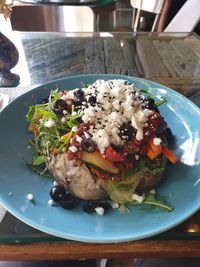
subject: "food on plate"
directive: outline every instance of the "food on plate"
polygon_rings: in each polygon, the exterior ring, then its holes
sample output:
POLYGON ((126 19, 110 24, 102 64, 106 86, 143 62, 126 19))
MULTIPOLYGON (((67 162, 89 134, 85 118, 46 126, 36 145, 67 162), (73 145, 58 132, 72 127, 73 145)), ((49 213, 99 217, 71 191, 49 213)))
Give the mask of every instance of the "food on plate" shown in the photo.
MULTIPOLYGON (((30 141, 34 149, 34 158, 31 163, 32 167, 46 165, 43 173, 47 170, 51 173, 60 188, 68 193, 62 194, 62 199, 71 196, 86 200, 93 200, 93 204, 87 203, 86 210, 94 209, 101 214, 102 210, 98 208, 106 205, 105 198, 117 205, 144 203, 159 206, 171 210, 168 206, 155 199, 154 192, 162 181, 168 158, 174 165, 178 159, 168 147, 168 136, 172 134, 157 106, 167 101, 163 99, 155 100, 152 96, 142 92, 126 80, 117 79, 115 80, 98 80, 91 84, 72 90, 52 91, 48 98, 44 97, 38 104, 30 107, 27 116, 29 123, 29 132, 34 133, 34 140, 30 141)), ((53 192, 58 192, 57 188, 53 192)))

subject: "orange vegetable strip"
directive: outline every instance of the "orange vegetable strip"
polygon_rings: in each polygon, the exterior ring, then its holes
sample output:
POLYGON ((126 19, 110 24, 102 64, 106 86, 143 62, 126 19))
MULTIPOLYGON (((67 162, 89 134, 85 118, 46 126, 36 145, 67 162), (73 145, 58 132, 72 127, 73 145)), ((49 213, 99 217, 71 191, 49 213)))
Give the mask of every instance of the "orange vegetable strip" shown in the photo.
POLYGON ((166 147, 162 145, 162 152, 168 160, 174 164, 177 162, 178 158, 171 150, 166 147))
POLYGON ((66 139, 70 136, 71 132, 69 132, 61 136, 61 140, 65 140, 66 139))
POLYGON ((152 150, 153 150, 154 154, 158 156, 162 151, 162 149, 161 145, 156 145, 153 140, 154 140, 154 137, 152 137, 149 141, 149 145, 152 150))
POLYGON ((147 156, 152 160, 156 158, 161 152, 162 154, 162 149, 161 145, 155 145, 153 139, 154 139, 154 135, 153 137, 151 137, 148 143, 147 148, 147 156))
POLYGON ((150 158, 152 160, 156 158, 157 156, 148 144, 146 155, 147 153, 148 158, 150 158))

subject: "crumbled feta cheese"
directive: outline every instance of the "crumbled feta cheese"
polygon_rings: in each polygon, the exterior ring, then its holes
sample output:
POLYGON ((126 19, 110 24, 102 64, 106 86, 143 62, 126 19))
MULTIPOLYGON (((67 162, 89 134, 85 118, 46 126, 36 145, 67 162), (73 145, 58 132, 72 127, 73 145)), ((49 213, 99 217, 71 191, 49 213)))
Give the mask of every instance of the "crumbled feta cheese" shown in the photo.
POLYGON ((139 142, 140 141, 143 139, 143 133, 142 129, 138 129, 136 134, 136 138, 139 142))
POLYGON ((61 96, 61 99, 66 100, 75 98, 74 97, 74 91, 70 90, 66 93, 68 94, 63 94, 65 95, 61 96))
POLYGON ((106 131, 104 130, 106 129, 101 129, 97 131, 96 130, 96 134, 94 131, 93 139, 98 145, 98 147, 101 153, 103 153, 105 148, 109 146, 110 142, 109 141, 109 136, 108 136, 106 131))
POLYGON ((49 199, 48 202, 49 205, 52 206, 56 205, 56 203, 51 199, 49 199))
POLYGON ((111 204, 113 209, 115 209, 119 208, 119 203, 113 203, 111 204))
POLYGON ((69 150, 74 153, 76 153, 78 151, 77 147, 73 146, 69 147, 69 150))
POLYGON ((158 146, 161 144, 162 140, 159 138, 155 137, 153 140, 153 143, 158 146))
POLYGON ((146 196, 142 195, 141 196, 135 193, 132 194, 132 199, 140 203, 142 203, 144 201, 145 197, 146 196))
POLYGON ((33 199, 33 194, 30 194, 30 193, 26 195, 26 198, 30 201, 34 200, 33 199))
POLYGON ((88 131, 92 139, 96 142, 97 146, 101 153, 103 153, 106 147, 112 143, 118 145, 123 146, 126 141, 126 138, 121 138, 119 135, 119 128, 124 124, 131 122, 133 127, 136 129, 136 139, 139 141, 143 139, 143 128, 146 127, 148 117, 152 112, 151 110, 147 109, 144 103, 144 97, 140 93, 134 86, 133 84, 129 84, 123 80, 118 79, 114 80, 98 80, 89 86, 84 90, 87 103, 82 111, 81 111, 83 123, 87 123, 89 122, 91 126, 88 131), (96 102, 90 103, 89 99, 92 96, 96 98, 96 102))
POLYGON ((62 123, 65 123, 66 122, 66 118, 64 117, 62 117, 61 120, 62 123))
POLYGON ((53 181, 53 186, 57 186, 58 185, 57 181, 53 181))
POLYGON ((90 138, 90 135, 86 132, 84 132, 85 138, 90 138))
POLYGON ((71 130, 74 132, 77 132, 78 128, 77 126, 73 126, 71 130))
POLYGON ((48 128, 50 128, 55 125, 55 121, 50 118, 50 119, 44 122, 44 126, 48 128))
POLYGON ((135 159, 138 160, 140 156, 139 155, 135 155, 135 159))
POLYGON ((104 215, 104 211, 105 212, 103 208, 101 207, 96 207, 95 210, 98 214, 103 215, 104 215))
POLYGON ((63 110, 63 114, 66 115, 68 114, 68 111, 67 110, 63 110))
POLYGON ((76 141, 80 143, 81 143, 82 139, 83 138, 78 135, 76 135, 76 141))
POLYGON ((120 110, 120 104, 118 99, 115 100, 115 102, 114 100, 112 104, 113 106, 116 110, 120 110))
POLYGON ((155 189, 151 189, 153 190, 150 190, 150 194, 155 194, 156 193, 155 189))

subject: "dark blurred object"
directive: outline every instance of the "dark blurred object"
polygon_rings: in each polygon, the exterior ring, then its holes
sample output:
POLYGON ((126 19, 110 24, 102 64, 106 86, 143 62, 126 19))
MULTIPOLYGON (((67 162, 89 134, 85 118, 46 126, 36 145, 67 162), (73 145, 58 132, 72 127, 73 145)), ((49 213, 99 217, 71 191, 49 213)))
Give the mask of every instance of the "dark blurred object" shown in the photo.
POLYGON ((200 24, 199 22, 194 30, 194 32, 198 34, 199 36, 200 34, 200 24))
POLYGON ((16 74, 10 72, 10 71, 17 63, 19 59, 19 56, 17 48, 14 45, 9 39, 0 32, 0 86, 3 87, 13 87, 18 85, 20 77, 16 74))
POLYGON ((166 25, 167 24, 174 18, 174 17, 177 13, 187 0, 172 0, 171 6, 169 12, 167 19, 166 25))
POLYGON ((184 0, 180 1, 172 2, 172 7, 169 18, 169 22, 164 31, 167 32, 193 32, 198 24, 200 20, 200 4, 199 0, 184 0))
MULTIPOLYGON (((169 23, 174 17, 180 9, 185 3, 188 0, 172 0, 171 9, 170 7, 169 13, 168 15, 166 24, 168 25, 169 23)), ((195 27, 194 32, 197 32, 195 33, 200 34, 200 23, 197 23, 199 24, 195 27)))

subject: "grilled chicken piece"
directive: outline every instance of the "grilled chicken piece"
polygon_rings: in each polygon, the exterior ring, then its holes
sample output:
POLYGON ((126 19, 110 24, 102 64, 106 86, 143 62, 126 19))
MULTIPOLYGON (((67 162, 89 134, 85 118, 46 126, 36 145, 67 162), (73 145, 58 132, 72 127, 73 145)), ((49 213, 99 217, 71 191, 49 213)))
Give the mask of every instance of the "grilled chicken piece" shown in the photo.
POLYGON ((68 160, 65 153, 62 153, 55 156, 51 155, 49 160, 46 162, 46 166, 54 177, 58 184, 64 187, 64 188, 75 196, 85 200, 94 199, 98 199, 107 197, 107 192, 102 189, 98 186, 95 180, 90 173, 86 165, 84 164, 78 165, 76 160, 68 160))

